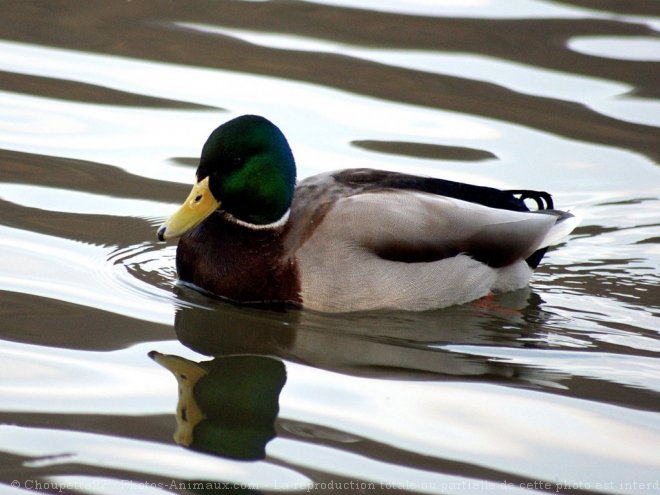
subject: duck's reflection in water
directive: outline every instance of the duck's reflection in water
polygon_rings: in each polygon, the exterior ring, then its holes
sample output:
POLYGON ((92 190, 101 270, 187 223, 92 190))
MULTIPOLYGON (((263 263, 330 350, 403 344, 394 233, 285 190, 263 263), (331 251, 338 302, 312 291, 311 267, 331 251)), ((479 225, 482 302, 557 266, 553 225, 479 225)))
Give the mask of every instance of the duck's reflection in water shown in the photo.
POLYGON ((483 380, 529 386, 550 383, 558 378, 549 373, 491 359, 487 356, 468 355, 445 348, 446 344, 523 346, 530 342, 514 324, 525 319, 527 313, 541 314, 532 294, 524 291, 508 295, 497 311, 483 311, 477 306, 451 308, 431 313, 414 313, 325 315, 303 311, 274 312, 238 307, 208 299, 185 288, 178 288, 179 296, 187 304, 177 310, 175 326, 178 339, 186 346, 213 359, 196 363, 178 356, 151 352, 151 357, 174 374, 179 384, 176 442, 194 449, 229 458, 251 460, 264 459, 266 444, 276 436, 275 423, 279 410, 279 397, 286 381, 286 361, 349 375, 383 379, 414 380, 483 380))
POLYGON ((275 437, 274 423, 279 410, 279 395, 286 380, 285 368, 283 361, 263 356, 221 356, 208 361, 197 363, 181 357, 153 352, 149 355, 158 363, 173 373, 179 385, 179 398, 176 412, 177 426, 174 438, 178 444, 223 457, 248 460, 264 459, 266 444, 275 437))

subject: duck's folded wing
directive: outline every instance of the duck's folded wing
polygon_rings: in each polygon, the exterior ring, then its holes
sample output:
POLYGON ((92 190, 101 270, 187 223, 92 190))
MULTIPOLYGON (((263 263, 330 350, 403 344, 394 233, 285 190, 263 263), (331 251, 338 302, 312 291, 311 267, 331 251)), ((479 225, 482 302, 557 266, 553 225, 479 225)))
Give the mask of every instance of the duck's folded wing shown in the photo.
POLYGON ((509 265, 517 261, 526 259, 536 251, 558 240, 556 234, 566 234, 573 229, 570 225, 558 232, 559 226, 571 215, 553 210, 538 212, 519 212, 485 207, 481 205, 447 197, 413 191, 385 190, 354 195, 337 201, 324 220, 323 229, 338 241, 355 243, 354 247, 363 249, 383 259, 410 263, 438 261, 462 253, 495 268, 509 265))

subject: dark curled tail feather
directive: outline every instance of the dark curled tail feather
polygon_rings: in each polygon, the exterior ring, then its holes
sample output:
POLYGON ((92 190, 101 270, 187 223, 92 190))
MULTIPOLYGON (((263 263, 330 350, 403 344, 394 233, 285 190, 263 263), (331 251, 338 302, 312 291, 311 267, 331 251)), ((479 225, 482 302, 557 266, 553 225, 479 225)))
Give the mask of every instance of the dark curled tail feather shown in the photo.
POLYGON ((515 196, 519 196, 519 199, 524 202, 526 199, 530 199, 536 202, 538 210, 545 210, 554 209, 554 203, 552 197, 549 193, 543 191, 525 190, 506 190, 502 192, 506 192, 515 196))
MULTIPOLYGON (((536 204, 538 210, 554 210, 554 203, 550 194, 544 191, 522 190, 506 190, 505 192, 519 197, 520 200, 524 202, 527 198, 533 200, 536 204)), ((548 248, 547 247, 538 250, 526 259, 527 264, 533 269, 537 268, 545 254, 548 248)))

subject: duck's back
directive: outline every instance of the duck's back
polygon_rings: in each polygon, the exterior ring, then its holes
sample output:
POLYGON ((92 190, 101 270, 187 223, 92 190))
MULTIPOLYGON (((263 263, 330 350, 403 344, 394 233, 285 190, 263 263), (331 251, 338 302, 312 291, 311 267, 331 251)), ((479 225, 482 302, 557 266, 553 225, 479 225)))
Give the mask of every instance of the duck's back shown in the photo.
POLYGON ((524 261, 545 248, 543 241, 562 215, 530 212, 523 201, 510 192, 495 189, 387 172, 359 169, 318 175, 301 182, 296 191, 285 248, 296 261, 300 279, 300 294, 304 306, 324 311, 344 311, 389 308, 413 310, 424 310, 462 303, 484 296, 492 290, 511 290, 527 284, 532 268, 524 261))

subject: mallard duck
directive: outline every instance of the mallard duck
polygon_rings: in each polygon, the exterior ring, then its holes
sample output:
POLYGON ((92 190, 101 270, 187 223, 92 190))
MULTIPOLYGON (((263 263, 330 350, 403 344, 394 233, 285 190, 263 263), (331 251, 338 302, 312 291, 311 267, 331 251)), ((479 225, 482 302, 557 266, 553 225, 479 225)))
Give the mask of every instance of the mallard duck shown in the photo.
POLYGON ((326 312, 391 309, 402 310, 428 310, 469 302, 499 291, 510 291, 525 287, 548 246, 561 240, 577 225, 574 215, 553 209, 552 198, 546 192, 503 190, 393 172, 368 169, 348 169, 311 176, 296 184, 296 164, 286 138, 277 126, 261 116, 244 115, 224 123, 212 132, 203 147, 194 185, 184 204, 157 230, 160 241, 179 238, 175 263, 180 280, 218 296, 240 303, 284 304, 326 312), (538 209, 530 212, 524 200, 536 201, 538 209))

